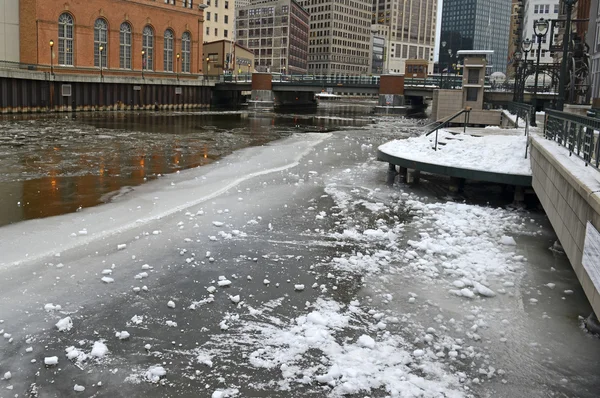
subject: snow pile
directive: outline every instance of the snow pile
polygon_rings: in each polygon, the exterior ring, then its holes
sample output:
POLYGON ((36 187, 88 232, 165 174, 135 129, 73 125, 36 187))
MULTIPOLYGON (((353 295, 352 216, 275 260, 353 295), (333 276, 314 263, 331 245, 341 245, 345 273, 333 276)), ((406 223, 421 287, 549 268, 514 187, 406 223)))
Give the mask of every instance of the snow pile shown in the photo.
POLYGON ((387 154, 415 161, 430 163, 447 166, 501 173, 505 173, 521 175, 531 175, 531 168, 529 159, 524 159, 527 137, 521 136, 498 135, 481 137, 461 134, 455 135, 441 129, 438 135, 438 151, 433 150, 435 143, 435 134, 391 141, 380 146, 379 150, 387 154), (446 145, 439 145, 441 141, 446 145))
POLYGON ((364 393, 377 389, 384 389, 392 396, 415 397, 465 397, 458 376, 447 374, 435 355, 413 356, 411 346, 399 336, 384 332, 375 338, 364 334, 355 339, 343 338, 350 332, 363 329, 358 323, 364 314, 352 305, 345 307, 333 300, 317 299, 312 312, 289 321, 277 320, 278 327, 264 322, 246 322, 231 341, 220 341, 221 344, 251 344, 256 348, 248 356, 251 365, 258 368, 279 369, 284 380, 279 383, 280 389, 293 389, 294 384, 308 385, 316 382, 330 386, 332 396, 364 393))

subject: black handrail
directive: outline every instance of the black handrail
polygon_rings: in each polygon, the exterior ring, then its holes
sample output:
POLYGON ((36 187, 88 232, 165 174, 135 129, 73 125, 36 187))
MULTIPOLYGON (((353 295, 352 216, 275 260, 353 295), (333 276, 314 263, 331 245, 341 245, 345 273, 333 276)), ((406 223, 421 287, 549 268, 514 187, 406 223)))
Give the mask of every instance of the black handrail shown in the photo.
MULTIPOLYGON (((516 115, 515 125, 518 129, 518 122, 520 116, 525 122, 525 136, 528 137, 529 131, 530 121, 534 114, 535 110, 533 106, 527 104, 516 102, 510 102, 507 109, 516 115)), ((525 159, 527 159, 528 148, 529 144, 529 140, 527 137, 526 142, 525 155, 525 159)))
POLYGON ((547 109, 544 127, 544 137, 550 140, 556 141, 558 144, 567 148, 571 154, 573 153, 584 160, 586 166, 590 164, 599 169, 600 159, 600 141, 599 137, 600 129, 600 119, 592 118, 554 110, 547 109))
POLYGON ((469 122, 471 108, 470 107, 463 109, 458 112, 439 124, 432 130, 425 134, 427 136, 434 132, 436 133, 434 150, 437 151, 438 137, 438 130, 441 128, 446 126, 453 120, 464 113, 466 114, 464 123, 463 127, 464 127, 463 133, 466 133, 466 128, 469 122))

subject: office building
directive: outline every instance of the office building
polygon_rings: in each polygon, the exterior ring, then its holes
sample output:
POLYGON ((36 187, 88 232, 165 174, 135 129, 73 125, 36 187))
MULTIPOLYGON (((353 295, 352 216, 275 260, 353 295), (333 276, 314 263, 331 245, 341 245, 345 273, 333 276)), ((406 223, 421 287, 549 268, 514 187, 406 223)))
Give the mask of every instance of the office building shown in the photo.
POLYGON ((312 74, 339 75, 366 75, 370 73, 371 57, 371 18, 372 0, 299 0, 300 5, 306 9, 310 15, 310 32, 308 70, 312 74))
POLYGON ((499 71, 506 74, 508 59, 508 50, 511 12, 511 2, 507 0, 444 0, 442 12, 441 37, 440 43, 446 42, 446 46, 440 46, 439 61, 441 65, 450 65, 457 62, 456 53, 460 50, 492 50, 495 52, 490 57, 491 65, 488 66, 488 73, 499 71))
POLYGON ((521 41, 523 37, 523 0, 512 0, 511 9, 510 31, 509 32, 507 72, 506 75, 510 78, 514 78, 517 71, 515 69, 519 64, 514 55, 517 50, 521 52, 521 41))
POLYGON ((236 42, 254 52, 254 64, 257 71, 287 74, 307 74, 308 64, 309 15, 295 0, 278 0, 270 1, 260 0, 251 2, 250 6, 240 7, 236 12, 236 42))
POLYGON ((234 35, 235 23, 234 19, 235 15, 235 0, 204 0, 206 7, 204 10, 204 41, 209 42, 225 39, 226 40, 234 40, 234 35))
MULTIPOLYGON (((538 40, 535 34, 534 23, 542 18, 548 20, 557 19, 559 14, 559 0, 524 0, 523 11, 523 24, 522 28, 523 34, 523 39, 528 38, 533 42, 531 50, 528 56, 529 60, 537 59, 537 54, 539 45, 538 40)), ((555 62, 553 58, 554 54, 550 48, 551 36, 553 33, 549 24, 548 33, 541 39, 540 64, 555 62)))
POLYGON ((386 44, 385 37, 379 35, 376 31, 372 31, 372 40, 371 47, 372 55, 370 73, 375 75, 379 75, 383 73, 384 69, 384 65, 386 50, 386 44))
POLYGON ((426 60, 428 64, 428 71, 432 74, 435 40, 437 11, 437 0, 374 0, 372 7, 373 18, 372 16, 373 29, 386 39, 386 56, 384 68, 385 73, 404 73, 406 59, 413 59, 426 60))

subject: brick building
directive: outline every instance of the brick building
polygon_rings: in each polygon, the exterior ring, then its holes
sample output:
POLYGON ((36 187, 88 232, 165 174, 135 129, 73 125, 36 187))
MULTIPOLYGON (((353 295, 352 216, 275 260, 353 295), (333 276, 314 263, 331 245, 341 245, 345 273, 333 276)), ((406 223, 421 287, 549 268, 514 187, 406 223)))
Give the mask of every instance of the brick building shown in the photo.
POLYGON ((237 43, 252 50, 255 55, 254 61, 256 70, 264 72, 273 72, 286 74, 307 74, 308 64, 309 14, 295 0, 252 0, 249 6, 240 7, 237 11, 236 27, 237 31, 236 38, 237 43))
POLYGON ((200 8, 196 0, 166 0, 162 1, 144 0, 19 0, 19 19, 20 63, 50 65, 51 53, 55 72, 95 73, 101 67, 107 75, 139 75, 143 66, 144 74, 160 76, 171 75, 178 71, 181 75, 202 73, 203 41, 203 4, 200 8))

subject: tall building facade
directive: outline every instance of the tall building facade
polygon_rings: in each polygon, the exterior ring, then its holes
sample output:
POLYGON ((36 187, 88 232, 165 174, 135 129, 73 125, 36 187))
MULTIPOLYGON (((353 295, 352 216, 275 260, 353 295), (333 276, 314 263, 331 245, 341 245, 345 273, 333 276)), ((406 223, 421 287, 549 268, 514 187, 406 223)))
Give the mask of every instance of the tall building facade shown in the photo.
POLYGON ((507 71, 506 75, 510 78, 514 78, 516 71, 515 67, 519 65, 514 56, 516 50, 521 51, 521 42, 523 35, 523 0, 512 0, 511 9, 511 15, 509 36, 507 62, 507 71))
POLYGON ((599 2, 595 1, 590 7, 589 24, 587 35, 587 42, 590 48, 590 90, 591 94, 590 96, 596 108, 600 108, 600 7, 599 2))
POLYGON ((554 63, 554 54, 550 48, 551 37, 554 33, 551 31, 550 26, 546 36, 541 39, 541 48, 540 50, 537 36, 535 35, 534 22, 542 18, 548 20, 557 19, 559 14, 559 0, 524 0, 523 13, 523 39, 528 38, 533 42, 528 58, 531 60, 537 59, 538 48, 540 51, 540 63, 554 63))
POLYGON ((234 40, 235 22, 235 0, 204 0, 206 6, 204 10, 204 41, 209 42, 225 39, 228 40, 234 40))
POLYGON ((491 64, 488 72, 501 72, 506 73, 507 68, 509 35, 511 11, 511 2, 507 0, 444 0, 442 13, 441 36, 441 42, 445 42, 447 46, 440 46, 439 62, 442 66, 457 63, 456 54, 458 50, 493 50, 494 54, 490 56, 491 64))
POLYGON ((19 62, 19 40, 16 39, 19 37, 19 5, 18 1, 10 0, 0 0, 0 61, 19 62))
POLYGON ((97 69, 111 75, 138 75, 142 70, 149 76, 174 76, 177 72, 181 75, 202 73, 202 9, 193 6, 192 0, 170 0, 160 3, 147 0, 130 0, 125 3, 118 0, 63 1, 55 0, 19 0, 19 19, 20 63, 53 65, 54 72, 83 73, 96 73, 97 69))
POLYGON ((366 75, 370 73, 371 57, 371 18, 372 0, 300 0, 299 2, 308 12, 310 16, 310 30, 308 68, 308 72, 312 74, 341 75, 366 75))
POLYGON ((373 0, 372 11, 372 22, 379 35, 383 35, 386 41, 386 58, 384 64, 384 73, 405 73, 405 60, 410 59, 420 59, 428 61, 429 67, 429 72, 433 72, 433 64, 437 13, 437 0, 373 0))
POLYGON ((236 39, 237 43, 253 51, 255 67, 257 71, 282 73, 287 74, 307 74, 308 66, 309 14, 295 0, 275 0, 271 1, 255 0, 250 5, 238 8, 236 12, 236 39))

